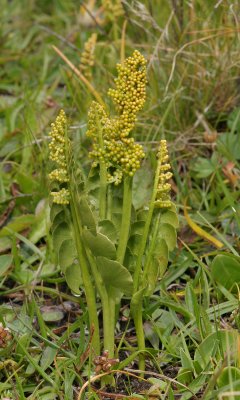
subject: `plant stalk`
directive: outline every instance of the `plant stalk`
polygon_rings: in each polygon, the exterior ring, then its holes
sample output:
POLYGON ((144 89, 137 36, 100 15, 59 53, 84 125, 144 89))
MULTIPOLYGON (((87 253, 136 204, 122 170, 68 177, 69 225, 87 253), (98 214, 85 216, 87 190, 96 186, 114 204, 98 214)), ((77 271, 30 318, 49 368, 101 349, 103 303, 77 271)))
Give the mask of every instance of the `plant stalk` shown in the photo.
MULTIPOLYGON (((99 206, 99 216, 101 220, 105 219, 106 218, 106 214, 107 190, 107 171, 104 159, 100 162, 100 185, 99 206)), ((99 144, 102 151, 104 151, 104 145, 102 128, 100 120, 97 121, 99 135, 98 140, 99 138, 99 144)))
MULTIPOLYGON (((103 327, 104 335, 103 333, 104 341, 104 349, 109 351, 110 358, 114 358, 114 340, 115 318, 115 313, 114 315, 114 319, 112 319, 112 311, 111 306, 112 308, 111 300, 108 293, 101 276, 97 268, 95 260, 88 249, 86 251, 88 259, 97 289, 99 293, 101 299, 103 316, 103 327)), ((115 310, 115 302, 114 304, 114 312, 115 310)))
POLYGON ((108 329, 110 330, 110 336, 111 340, 109 346, 108 344, 109 356, 111 358, 113 358, 115 354, 114 350, 115 344, 115 308, 116 306, 115 301, 112 295, 110 295, 109 298, 109 325, 108 329))
POLYGON ((90 328, 93 326, 94 330, 92 341, 92 345, 95 353, 98 355, 100 354, 100 339, 99 326, 95 296, 95 292, 88 269, 88 265, 84 248, 81 239, 81 225, 80 223, 76 205, 76 201, 75 197, 71 191, 72 195, 72 201, 70 202, 71 210, 73 217, 73 224, 75 236, 76 247, 81 268, 82 275, 86 298, 88 308, 90 328))
POLYGON ((107 191, 107 173, 104 161, 100 162, 100 187, 99 206, 99 214, 100 220, 102 220, 106 218, 106 209, 107 191))
POLYGON ((122 218, 120 231, 119 242, 117 250, 117 260, 122 264, 124 260, 127 244, 129 234, 131 218, 132 196, 132 177, 126 177, 124 180, 123 204, 122 213, 122 218))
MULTIPOLYGON (((147 217, 140 245, 138 256, 134 273, 133 278, 133 295, 138 291, 140 287, 142 282, 144 282, 142 277, 141 282, 139 282, 142 269, 142 260, 145 250, 146 246, 153 214, 154 208, 154 203, 156 198, 159 178, 160 169, 161 165, 160 161, 158 161, 157 167, 155 175, 154 184, 147 217)), ((145 342, 143 325, 142 312, 142 297, 138 305, 136 313, 133 317, 136 331, 138 345, 138 349, 142 352, 139 356, 139 369, 145 371, 145 358, 144 354, 145 346, 145 342)), ((145 270, 145 274, 146 276, 146 268, 145 270)))
POLYGON ((160 219, 160 214, 156 220, 156 222, 154 221, 153 235, 151 237, 151 241, 150 245, 146 259, 143 270, 142 282, 144 283, 145 282, 150 270, 152 257, 155 246, 155 245, 157 238, 158 230, 160 219))
MULTIPOLYGON (((142 311, 142 300, 141 303, 137 309, 137 310, 134 316, 133 316, 135 328, 136 330, 137 341, 138 345, 138 349, 141 353, 139 355, 139 370, 144 371, 145 371, 145 357, 144 353, 145 349, 145 338, 143 326, 142 311)), ((145 374, 141 374, 142 377, 145 374)))
POLYGON ((142 269, 142 258, 144 254, 145 249, 148 237, 150 225, 151 225, 152 217, 154 209, 154 204, 156 197, 159 178, 160 169, 161 165, 160 161, 158 161, 157 167, 155 175, 153 190, 150 202, 149 209, 147 217, 145 224, 143 233, 141 241, 137 260, 133 278, 133 293, 135 293, 138 291, 140 274, 142 269))

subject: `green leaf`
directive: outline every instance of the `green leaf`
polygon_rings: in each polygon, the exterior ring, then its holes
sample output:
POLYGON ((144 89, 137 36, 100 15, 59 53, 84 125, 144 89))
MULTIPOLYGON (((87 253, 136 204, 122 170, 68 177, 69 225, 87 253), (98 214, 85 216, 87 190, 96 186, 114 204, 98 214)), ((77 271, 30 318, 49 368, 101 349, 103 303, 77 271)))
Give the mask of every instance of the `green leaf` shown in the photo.
POLYGON ((172 211, 168 210, 161 215, 161 223, 166 223, 171 225, 175 228, 178 228, 179 224, 178 217, 176 213, 172 211))
POLYGON ((158 238, 156 242, 156 245, 154 251, 154 256, 158 263, 160 277, 163 277, 164 274, 168 265, 168 258, 169 254, 168 247, 165 240, 160 238, 161 239, 158 238))
POLYGON ((30 334, 25 332, 20 336, 18 337, 17 344, 15 349, 15 353, 19 355, 24 355, 24 352, 22 350, 22 346, 26 348, 28 348, 29 344, 31 340, 31 336, 30 334))
POLYGON ((85 244, 89 247, 92 252, 94 256, 102 256, 111 259, 116 259, 116 249, 112 241, 111 241, 104 235, 100 233, 98 233, 94 235, 88 230, 84 230, 83 233, 83 237, 85 244))
POLYGON ((232 132, 222 133, 219 137, 217 141, 217 147, 218 151, 230 160, 235 161, 240 159, 240 133, 239 129, 236 133, 232 132))
POLYGON ((41 313, 42 317, 45 322, 57 322, 61 321, 64 317, 64 313, 62 309, 61 309, 57 306, 45 306, 41 307, 41 313))
POLYGON ((62 223, 65 222, 68 224, 67 215, 66 217, 66 212, 64 209, 57 214, 52 222, 51 228, 53 232, 55 228, 62 223))
POLYGON ((140 168, 135 174, 133 180, 133 205, 136 210, 137 210, 141 208, 150 201, 151 190, 153 183, 153 174, 150 168, 149 168, 143 167, 145 168, 140 168))
POLYGON ((222 359, 223 355, 227 352, 232 358, 236 360, 238 352, 237 353, 238 336, 238 332, 235 330, 220 330, 213 333, 206 337, 201 343, 196 350, 194 357, 194 361, 197 362, 202 369, 206 368, 210 361, 213 355, 218 360, 222 359), (215 352, 217 354, 212 354, 215 352))
MULTIPOLYGON (((149 378, 148 381, 153 384, 153 386, 154 392, 151 387, 148 392, 151 395, 151 391, 153 391, 153 395, 152 397, 157 397, 155 396, 156 394, 156 390, 157 388, 163 391, 164 390, 165 390, 167 386, 167 382, 160 379, 154 378, 149 378)), ((152 396, 150 396, 148 396, 150 397, 152 396)))
POLYGON ((237 286, 240 282, 240 257, 234 257, 231 255, 218 254, 213 260, 211 266, 212 275, 215 280, 223 286, 228 289, 232 288, 232 287, 235 283, 237 286))
MULTIPOLYGON (((221 374, 217 380, 218 387, 221 388, 225 386, 234 384, 236 381, 240 381, 240 369, 232 366, 227 366, 229 367, 224 368, 221 374)), ((237 387, 236 388, 237 390, 237 387)))
POLYGON ((96 223, 91 209, 88 204, 88 202, 85 197, 84 199, 83 196, 80 200, 79 207, 79 211, 82 224, 87 227, 87 228, 96 232, 96 223))
POLYGON ((11 249, 12 247, 12 239, 8 237, 5 236, 5 237, 0 238, 0 253, 5 253, 6 251, 11 249))
POLYGON ((110 300, 110 297, 113 301, 114 299, 115 304, 120 304, 121 299, 122 297, 123 291, 118 288, 116 288, 112 286, 109 285, 107 289, 108 295, 110 300))
POLYGON ((0 230, 0 237, 2 237, 12 235, 13 232, 20 232, 27 228, 28 228, 35 223, 36 219, 35 215, 27 214, 20 216, 15 218, 6 226, 0 230))
POLYGON ((19 186, 21 193, 31 193, 35 191, 36 191, 37 182, 36 179, 29 174, 25 174, 21 171, 20 172, 19 168, 15 177, 16 180, 19 185, 19 186))
POLYGON ((130 305, 131 313, 134 318, 134 314, 135 315, 139 308, 139 306, 142 302, 143 297, 146 290, 146 287, 145 287, 141 289, 140 290, 133 294, 130 305))
MULTIPOLYGON (((229 115, 227 120, 227 124, 229 128, 230 128, 232 132, 240 132, 240 107, 237 107, 233 109, 233 110, 229 115)), ((229 133, 226 134, 229 135, 229 133)))
POLYGON ((62 222, 55 228, 52 235, 53 235, 53 244, 55 252, 58 254, 60 248, 63 241, 67 240, 72 239, 71 234, 70 228, 66 222, 62 222))
POLYGON ((177 238, 175 228, 171 225, 167 223, 160 223, 159 228, 158 237, 164 239, 168 247, 169 251, 172 251, 175 247, 177 238))
POLYGON ((145 321, 144 326, 144 334, 145 338, 149 341, 152 347, 157 350, 159 349, 159 336, 154 323, 150 321, 145 321))
POLYGON ((72 239, 66 239, 61 243, 58 254, 58 262, 63 273, 64 271, 65 273, 66 268, 73 264, 74 261, 76 257, 76 248, 74 243, 72 239))
POLYGON ((121 214, 122 212, 122 203, 123 199, 121 197, 117 196, 113 196, 112 203, 112 213, 121 214))
POLYGON ((137 255, 139 251, 139 247, 141 242, 142 235, 137 234, 130 236, 130 238, 128 240, 127 245, 133 255, 137 255))
MULTIPOLYGON (((30 361, 25 371, 25 375, 28 376, 32 375, 36 370, 32 363, 30 361)), ((33 358, 37 364, 38 364, 41 357, 41 354, 39 354, 33 357, 33 358)))
POLYGON ((35 212, 36 218, 36 222, 33 226, 31 230, 31 235, 30 233, 29 239, 32 243, 36 244, 41 238, 45 237, 49 228, 50 224, 50 209, 48 204, 45 200, 41 200, 36 208, 35 212))
POLYGON ((186 306, 190 313, 191 313, 196 316, 196 320, 199 320, 200 316, 200 308, 199 306, 197 297, 192 286, 192 282, 188 282, 185 288, 185 300, 186 306))
POLYGON ((145 224, 145 221, 137 221, 132 224, 131 225, 131 235, 137 234, 141 235, 143 232, 145 224))
POLYGON ((41 358, 40 363, 41 368, 45 371, 53 362, 58 350, 49 346, 47 346, 44 350, 41 358))
POLYGON ((180 351, 181 363, 183 368, 188 370, 194 372, 194 368, 192 359, 190 358, 189 354, 186 354, 186 353, 181 347, 180 351))
POLYGON ((115 226, 112 221, 106 219, 99 222, 98 226, 99 228, 99 232, 104 235, 108 237, 109 239, 110 240, 115 243, 117 239, 117 231, 115 226))
POLYGON ((53 222, 56 216, 62 211, 63 211, 63 206, 55 203, 52 203, 50 211, 50 218, 51 222, 53 222))
POLYGON ((146 295, 150 296, 154 291, 154 290, 156 287, 156 283, 158 278, 159 272, 159 266, 158 262, 156 258, 154 258, 151 263, 151 268, 150 266, 149 271, 147 277, 148 288, 147 289, 146 295))
POLYGON ((137 221, 141 222, 143 222, 141 221, 146 222, 148 214, 148 210, 146 209, 141 209, 141 210, 137 212, 137 221))
POLYGON ((132 277, 128 270, 122 265, 116 261, 110 260, 104 257, 97 257, 97 264, 99 271, 101 275, 107 289, 109 285, 115 288, 120 290, 127 295, 131 295, 132 291, 132 277))
MULTIPOLYGON (((186 368, 180 368, 178 372, 177 379, 178 382, 180 383, 188 386, 192 381, 193 383, 193 376, 192 371, 186 368)), ((182 385, 178 385, 176 386, 180 388, 178 389, 182 389, 183 386, 182 385)), ((184 400, 184 397, 183 398, 184 400)))
POLYGON ((12 263, 13 258, 12 255, 11 255, 5 254, 7 255, 0 255, 0 276, 4 275, 4 273, 8 270, 12 263))
POLYGON ((117 231, 120 231, 122 219, 122 214, 120 213, 112 213, 112 220, 114 224, 116 227, 117 231))
POLYGON ((66 281, 69 287, 74 293, 79 294, 81 293, 79 288, 82 284, 81 272, 80 267, 78 264, 74 264, 71 266, 66 268, 65 275, 66 281))
POLYGON ((210 160, 203 157, 198 157, 196 161, 195 159, 193 166, 192 164, 192 170, 197 178, 206 178, 212 174, 215 170, 216 165, 212 159, 210 160))

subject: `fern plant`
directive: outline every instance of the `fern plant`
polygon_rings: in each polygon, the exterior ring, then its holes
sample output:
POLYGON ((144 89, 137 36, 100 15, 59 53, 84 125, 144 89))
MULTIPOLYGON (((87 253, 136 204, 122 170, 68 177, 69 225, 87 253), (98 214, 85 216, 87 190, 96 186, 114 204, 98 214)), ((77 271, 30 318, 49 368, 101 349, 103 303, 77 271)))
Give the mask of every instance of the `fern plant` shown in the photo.
POLYGON ((114 337, 115 325, 118 317, 117 312, 124 296, 128 299, 135 325, 140 353, 140 368, 144 369, 144 356, 145 346, 142 316, 142 304, 144 296, 149 296, 154 290, 157 281, 165 272, 168 262, 168 254, 175 246, 178 221, 175 207, 170 200, 170 182, 171 175, 166 140, 160 142, 157 158, 157 165, 150 203, 145 205, 144 209, 136 211, 133 206, 133 179, 145 156, 142 146, 133 139, 132 132, 135 127, 138 112, 143 108, 146 97, 146 61, 139 51, 134 51, 133 55, 117 66, 118 76, 115 81, 116 87, 108 91, 117 112, 112 116, 102 104, 93 102, 89 110, 87 135, 92 139, 92 149, 89 155, 92 160, 92 166, 87 181, 77 175, 67 129, 67 118, 62 110, 51 129, 50 158, 57 166, 49 175, 52 187, 51 194, 52 198, 51 215, 53 240, 57 261, 71 290, 76 293, 84 292, 89 315, 89 325, 93 330, 92 346, 96 355, 101 354, 101 347, 97 301, 101 301, 103 320, 103 347, 111 358, 115 357, 114 337))

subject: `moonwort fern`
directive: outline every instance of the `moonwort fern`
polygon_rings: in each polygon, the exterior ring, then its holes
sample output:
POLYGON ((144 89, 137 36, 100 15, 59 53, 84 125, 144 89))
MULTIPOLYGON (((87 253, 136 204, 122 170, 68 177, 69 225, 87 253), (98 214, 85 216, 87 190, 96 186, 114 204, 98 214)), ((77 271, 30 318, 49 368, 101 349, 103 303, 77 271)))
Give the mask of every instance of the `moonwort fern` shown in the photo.
POLYGON ((110 89, 108 94, 112 98, 116 112, 112 116, 104 105, 93 102, 89 109, 87 135, 92 139, 92 149, 89 154, 92 164, 87 181, 81 180, 80 185, 76 183, 76 172, 71 145, 67 131, 67 118, 62 110, 51 129, 50 158, 57 166, 50 174, 52 202, 51 213, 53 242, 56 253, 56 261, 65 275, 67 283, 72 291, 78 293, 84 291, 89 314, 89 323, 93 330, 93 347, 96 355, 100 354, 101 347, 97 309, 97 299, 101 301, 103 320, 103 346, 111 358, 115 356, 114 334, 118 308, 124 295, 128 299, 135 325, 140 353, 140 368, 144 369, 144 356, 145 346, 142 316, 142 305, 144 297, 153 294, 157 280, 164 274, 168 263, 168 254, 175 246, 178 221, 175 207, 170 200, 170 182, 171 175, 166 140, 161 140, 157 155, 157 164, 150 202, 141 210, 133 210, 133 179, 145 156, 142 146, 134 140, 132 133, 136 126, 137 115, 143 107, 146 99, 146 61, 138 51, 134 51, 133 55, 117 66, 118 76, 115 81, 116 88, 110 89))

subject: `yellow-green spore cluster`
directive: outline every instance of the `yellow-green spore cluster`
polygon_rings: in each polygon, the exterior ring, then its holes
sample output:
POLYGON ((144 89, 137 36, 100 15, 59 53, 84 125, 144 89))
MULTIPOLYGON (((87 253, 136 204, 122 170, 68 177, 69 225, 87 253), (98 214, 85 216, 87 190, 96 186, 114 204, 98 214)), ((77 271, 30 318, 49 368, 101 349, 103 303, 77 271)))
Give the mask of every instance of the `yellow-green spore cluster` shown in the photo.
MULTIPOLYGON (((54 123, 51 124, 51 129, 50 133, 51 141, 49 145, 50 153, 49 158, 57 164, 58 168, 54 169, 49 175, 50 181, 55 181, 61 183, 66 183, 69 181, 67 169, 66 150, 66 140, 67 119, 64 111, 61 110, 54 123)), ((53 202, 59 204, 69 204, 69 190, 63 187, 60 191, 56 192, 50 192, 53 197, 53 202)))
POLYGON ((97 38, 97 34, 93 33, 89 38, 84 45, 84 50, 82 53, 81 57, 80 70, 84 75, 87 79, 91 80, 92 78, 92 69, 94 65, 95 61, 95 57, 94 54, 97 38))
POLYGON ((70 204, 69 203, 69 193, 68 189, 63 188, 58 191, 52 191, 51 194, 53 197, 53 202, 57 204, 64 205, 70 204))
POLYGON ((103 106, 93 101, 88 114, 88 128, 87 135, 93 139, 93 149, 89 156, 94 159, 94 166, 101 162, 105 163, 108 170, 108 181, 116 184, 120 183, 124 175, 133 176, 140 166, 141 162, 145 155, 142 146, 134 141, 130 134, 135 125, 137 118, 137 113, 143 108, 146 98, 146 61, 139 51, 134 51, 133 55, 125 60, 123 64, 117 66, 118 72, 118 76, 115 81, 116 85, 116 89, 110 89, 108 93, 112 98, 116 108, 118 115, 111 118, 107 113, 103 106))
POLYGON ((142 54, 139 51, 135 50, 132 56, 127 58, 123 64, 117 64, 118 77, 115 81, 116 85, 116 89, 109 89, 108 93, 112 98, 119 113, 119 129, 121 130, 120 135, 122 138, 126 137, 133 128, 137 119, 136 116, 139 111, 143 108, 146 98, 146 85, 147 81, 146 76, 146 61, 142 54))
POLYGON ((171 207, 171 200, 170 195, 171 185, 168 181, 172 178, 172 174, 170 171, 171 167, 169 163, 168 164, 169 157, 167 148, 167 144, 166 140, 161 140, 160 143, 158 154, 159 172, 159 178, 157 191, 157 195, 155 203, 156 206, 162 208, 167 208, 171 207))
POLYGON ((124 12, 121 0, 102 0, 102 4, 106 15, 107 19, 112 20, 116 19, 120 17, 124 14, 124 12))

